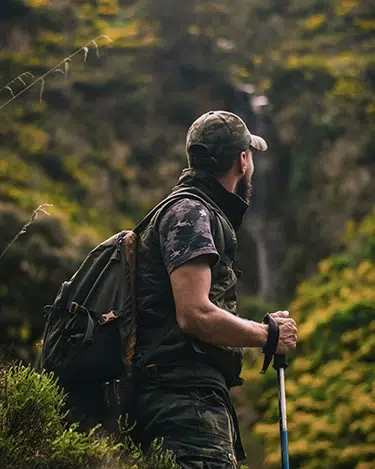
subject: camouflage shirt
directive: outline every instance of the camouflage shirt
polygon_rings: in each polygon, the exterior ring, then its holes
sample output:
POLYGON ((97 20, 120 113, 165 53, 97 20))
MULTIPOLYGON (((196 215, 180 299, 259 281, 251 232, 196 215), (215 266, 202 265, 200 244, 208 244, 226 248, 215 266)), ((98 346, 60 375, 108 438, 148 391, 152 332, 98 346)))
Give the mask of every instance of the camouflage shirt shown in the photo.
POLYGON ((191 199, 181 199, 174 203, 161 217, 159 224, 159 239, 162 258, 165 266, 169 274, 176 268, 184 264, 192 259, 202 255, 208 255, 211 266, 214 266, 219 259, 219 255, 216 248, 213 237, 213 225, 214 221, 212 216, 206 207, 199 201, 191 199))

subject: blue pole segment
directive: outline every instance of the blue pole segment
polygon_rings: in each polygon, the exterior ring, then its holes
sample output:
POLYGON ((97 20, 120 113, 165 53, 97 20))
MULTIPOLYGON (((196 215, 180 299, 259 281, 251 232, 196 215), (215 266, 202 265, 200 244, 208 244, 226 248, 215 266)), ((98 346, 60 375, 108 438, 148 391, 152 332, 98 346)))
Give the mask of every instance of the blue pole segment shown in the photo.
POLYGON ((288 441, 287 421, 286 404, 285 381, 284 368, 279 368, 277 373, 278 379, 278 385, 280 424, 280 435, 281 449, 282 465, 282 469, 289 469, 288 441))
POLYGON ((289 469, 289 465, 288 444, 288 434, 287 430, 281 430, 280 434, 281 438, 281 449, 282 465, 282 469, 289 469))

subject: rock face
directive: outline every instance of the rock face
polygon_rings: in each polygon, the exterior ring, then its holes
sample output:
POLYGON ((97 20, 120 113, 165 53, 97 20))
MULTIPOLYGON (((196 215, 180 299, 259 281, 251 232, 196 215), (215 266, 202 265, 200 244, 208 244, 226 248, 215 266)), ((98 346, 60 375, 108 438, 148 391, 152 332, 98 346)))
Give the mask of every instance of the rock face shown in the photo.
POLYGON ((240 249, 244 252, 246 260, 241 261, 241 267, 245 272, 244 278, 252 279, 249 281, 243 280, 249 290, 254 294, 268 300, 278 298, 287 292, 280 281, 283 267, 286 257, 286 240, 283 205, 286 201, 287 194, 282 183, 283 176, 280 162, 282 157, 273 125, 269 109, 269 102, 267 96, 253 96, 241 90, 234 90, 233 94, 235 98, 231 106, 247 123, 251 132, 264 137, 269 144, 269 149, 261 154, 253 152, 255 171, 253 178, 253 188, 250 208, 245 217, 244 224, 240 234, 240 249))

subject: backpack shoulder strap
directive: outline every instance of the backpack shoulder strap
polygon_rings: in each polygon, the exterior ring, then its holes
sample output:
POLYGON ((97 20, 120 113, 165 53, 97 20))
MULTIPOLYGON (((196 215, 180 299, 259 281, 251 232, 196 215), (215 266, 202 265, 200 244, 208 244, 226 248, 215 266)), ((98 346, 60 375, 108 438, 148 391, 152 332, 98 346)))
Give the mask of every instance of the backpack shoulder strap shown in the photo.
POLYGON ((207 207, 207 202, 203 198, 196 194, 184 190, 184 191, 174 193, 174 194, 170 195, 164 199, 149 212, 134 229, 133 231, 137 236, 143 231, 156 213, 161 209, 165 209, 173 203, 178 200, 183 198, 196 199, 203 203, 207 207))
POLYGON ((216 225, 216 229, 214 234, 215 244, 219 254, 224 263, 228 265, 231 263, 231 257, 227 251, 227 246, 232 246, 234 243, 232 231, 230 223, 215 204, 211 205, 203 196, 192 191, 184 189, 176 192, 164 199, 153 209, 152 209, 136 227, 133 231, 138 236, 146 227, 159 210, 160 211, 159 216, 162 210, 166 209, 176 201, 185 198, 198 200, 215 216, 218 222, 216 225))

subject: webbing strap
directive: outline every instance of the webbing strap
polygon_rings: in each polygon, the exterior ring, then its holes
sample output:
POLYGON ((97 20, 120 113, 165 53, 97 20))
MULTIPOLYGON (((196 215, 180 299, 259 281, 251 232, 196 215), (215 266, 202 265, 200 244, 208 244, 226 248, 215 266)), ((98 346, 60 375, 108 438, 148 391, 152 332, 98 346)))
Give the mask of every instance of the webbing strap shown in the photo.
POLYGON ((267 341, 263 348, 264 358, 263 366, 261 372, 263 375, 267 370, 269 366, 276 351, 279 340, 279 327, 277 323, 269 313, 263 318, 263 323, 268 324, 269 328, 267 341))
POLYGON ((169 196, 164 199, 150 211, 134 229, 133 232, 139 235, 144 229, 151 220, 153 216, 157 213, 159 209, 163 208, 167 208, 171 203, 179 199, 183 199, 185 195, 188 198, 196 199, 201 201, 204 203, 208 203, 203 198, 198 195, 189 192, 184 189, 180 192, 176 192, 169 196))
POLYGON ((141 371, 156 351, 161 344, 164 339, 177 325, 174 318, 170 318, 162 329, 156 335, 153 341, 150 346, 143 354, 140 358, 135 365, 137 371, 141 371))
MULTIPOLYGON (((75 312, 79 311, 82 314, 87 314, 87 325, 83 341, 84 346, 85 345, 92 342, 95 327, 95 323, 92 317, 95 313, 82 306, 81 306, 73 302, 75 307, 75 312)), ((73 326, 77 317, 73 316, 66 325, 63 333, 69 333, 73 330, 72 326, 73 326)))
POLYGON ((131 336, 125 352, 126 358, 130 364, 134 356, 135 345, 136 339, 136 319, 137 315, 136 292, 136 270, 137 236, 134 231, 128 233, 125 238, 126 254, 126 260, 128 264, 130 276, 129 280, 130 280, 131 309, 132 313, 131 330, 131 336))

